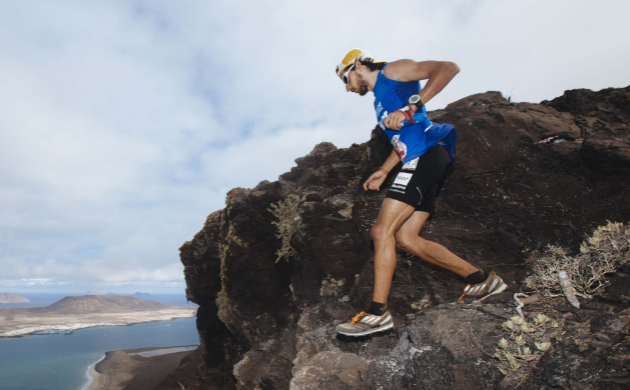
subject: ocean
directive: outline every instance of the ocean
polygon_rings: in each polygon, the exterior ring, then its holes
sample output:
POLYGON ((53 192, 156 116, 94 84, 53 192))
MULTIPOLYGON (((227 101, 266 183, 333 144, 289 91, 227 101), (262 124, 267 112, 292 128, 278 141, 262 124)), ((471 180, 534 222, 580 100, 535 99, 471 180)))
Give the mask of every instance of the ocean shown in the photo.
POLYGON ((194 317, 173 320, 136 324, 128 326, 115 326, 81 329, 70 335, 31 335, 20 338, 0 338, 0 390, 82 390, 88 383, 88 368, 102 359, 107 351, 152 347, 165 347, 191 345, 199 345, 199 340, 194 317))

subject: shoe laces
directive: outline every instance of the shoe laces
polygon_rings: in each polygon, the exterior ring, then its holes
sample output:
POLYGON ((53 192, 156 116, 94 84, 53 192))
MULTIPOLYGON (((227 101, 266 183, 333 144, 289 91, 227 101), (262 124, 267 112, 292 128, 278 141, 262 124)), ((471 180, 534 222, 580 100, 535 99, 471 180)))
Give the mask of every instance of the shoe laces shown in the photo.
POLYGON ((362 312, 352 318, 352 323, 355 323, 359 321, 368 314, 366 312, 362 312))
POLYGON ((462 300, 466 294, 469 289, 469 288, 473 286, 473 284, 467 284, 464 290, 464 292, 460 298, 457 300, 462 300))

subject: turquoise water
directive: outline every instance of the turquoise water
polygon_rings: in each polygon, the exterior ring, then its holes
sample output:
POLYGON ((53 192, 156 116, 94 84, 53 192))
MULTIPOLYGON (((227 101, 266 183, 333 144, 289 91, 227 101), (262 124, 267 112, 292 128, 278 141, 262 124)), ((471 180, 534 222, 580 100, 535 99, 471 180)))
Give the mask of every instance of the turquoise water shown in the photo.
POLYGON ((71 335, 57 335, 27 336, 20 338, 0 338, 0 390, 81 390, 88 381, 87 371, 90 366, 103 358, 106 351, 152 347, 164 347, 194 345, 200 344, 194 318, 179 319, 123 326, 100 327, 77 330, 71 335))

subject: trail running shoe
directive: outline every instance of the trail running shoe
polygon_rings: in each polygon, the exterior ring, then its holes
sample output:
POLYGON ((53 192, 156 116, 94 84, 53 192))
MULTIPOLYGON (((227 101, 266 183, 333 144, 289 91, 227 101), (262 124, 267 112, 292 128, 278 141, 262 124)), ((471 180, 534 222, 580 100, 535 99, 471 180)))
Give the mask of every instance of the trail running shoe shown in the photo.
POLYGON ((350 321, 347 323, 338 325, 336 329, 338 333, 348 336, 362 336, 382 331, 393 328, 393 321, 388 309, 382 316, 379 316, 362 312, 356 316, 350 321))
POLYGON ((495 272, 491 272, 485 282, 474 284, 468 284, 465 289, 463 295, 458 299, 466 304, 477 303, 492 295, 497 294, 504 291, 508 286, 495 272))

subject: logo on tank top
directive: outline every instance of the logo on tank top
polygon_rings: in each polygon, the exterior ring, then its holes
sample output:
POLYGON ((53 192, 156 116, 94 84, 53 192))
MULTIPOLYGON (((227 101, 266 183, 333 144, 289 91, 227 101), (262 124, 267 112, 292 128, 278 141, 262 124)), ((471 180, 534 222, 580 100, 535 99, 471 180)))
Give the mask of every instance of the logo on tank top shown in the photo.
POLYGON ((378 123, 380 127, 384 130, 386 129, 385 125, 383 123, 385 119, 386 119, 388 115, 388 111, 386 109, 383 113, 383 107, 381 103, 379 102, 376 108, 376 114, 378 123))

